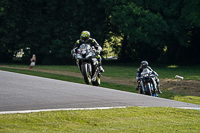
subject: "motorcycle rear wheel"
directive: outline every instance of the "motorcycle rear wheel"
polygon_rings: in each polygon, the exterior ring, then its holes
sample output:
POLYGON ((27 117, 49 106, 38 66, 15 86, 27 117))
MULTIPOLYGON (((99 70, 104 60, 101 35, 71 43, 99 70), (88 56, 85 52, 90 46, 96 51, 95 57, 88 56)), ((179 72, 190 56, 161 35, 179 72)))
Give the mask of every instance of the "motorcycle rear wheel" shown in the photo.
POLYGON ((84 64, 82 68, 82 73, 84 77, 84 80, 86 84, 90 84, 91 82, 91 76, 89 72, 89 69, 87 65, 88 64, 84 64))

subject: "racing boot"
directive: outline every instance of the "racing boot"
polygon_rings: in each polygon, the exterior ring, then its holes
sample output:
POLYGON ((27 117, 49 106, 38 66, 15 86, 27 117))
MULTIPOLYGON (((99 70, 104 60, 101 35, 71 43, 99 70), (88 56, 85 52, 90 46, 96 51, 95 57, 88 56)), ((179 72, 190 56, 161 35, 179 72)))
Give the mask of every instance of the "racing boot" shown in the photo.
POLYGON ((160 89, 159 85, 157 86, 158 94, 162 94, 161 90, 160 89))
POLYGON ((157 88, 158 94, 162 94, 162 92, 160 90, 159 80, 160 79, 156 78, 157 88))
POLYGON ((102 74, 104 71, 104 70, 102 66, 101 56, 99 55, 97 59, 98 59, 100 71, 102 74))
POLYGON ((100 72, 103 73, 104 71, 103 67, 100 65, 99 68, 100 68, 100 72))

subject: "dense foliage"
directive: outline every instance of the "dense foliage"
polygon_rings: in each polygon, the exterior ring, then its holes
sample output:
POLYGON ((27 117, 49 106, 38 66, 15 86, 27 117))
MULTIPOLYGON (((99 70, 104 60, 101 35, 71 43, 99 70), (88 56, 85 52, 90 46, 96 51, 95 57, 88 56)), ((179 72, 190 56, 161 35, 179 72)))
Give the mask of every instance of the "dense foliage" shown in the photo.
POLYGON ((70 1, 38 0, 0 0, 0 61, 2 62, 13 61, 13 58, 19 50, 23 49, 24 53, 22 62, 28 62, 32 54, 36 54, 37 58, 37 63, 42 64, 64 64, 72 62, 70 52, 79 36, 82 30, 89 30, 91 33, 91 37, 95 38, 103 48, 105 41, 109 41, 115 53, 119 53, 119 59, 126 61, 136 61, 147 60, 152 62, 169 63, 200 63, 198 50, 200 47, 200 0, 175 0, 177 1, 169 0, 153 0, 149 1, 141 0, 82 0, 70 1), (122 38, 121 45, 114 43, 112 39, 114 37, 122 38))

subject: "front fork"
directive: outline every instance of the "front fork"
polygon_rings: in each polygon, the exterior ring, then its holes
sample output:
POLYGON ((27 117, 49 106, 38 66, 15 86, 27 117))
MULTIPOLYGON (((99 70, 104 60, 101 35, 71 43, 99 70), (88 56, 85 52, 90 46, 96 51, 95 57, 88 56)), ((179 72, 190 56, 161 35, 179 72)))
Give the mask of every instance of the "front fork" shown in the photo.
POLYGON ((144 83, 141 79, 140 85, 141 84, 142 91, 145 92, 144 83))
MULTIPOLYGON (((146 87, 145 89, 144 84, 146 84, 146 82, 143 82, 141 79, 140 85, 141 83, 142 91, 145 92, 146 91, 146 87)), ((154 86, 152 83, 152 82, 150 83, 154 86)), ((156 89, 156 88, 155 87, 155 89, 156 89)))
MULTIPOLYGON (((82 67, 80 66, 84 65, 84 62, 81 60, 79 60, 77 59, 76 63, 81 73, 82 73, 82 67)), ((87 63, 87 67, 89 68, 88 71, 89 69, 89 73, 92 77, 92 67, 90 63, 87 63)))

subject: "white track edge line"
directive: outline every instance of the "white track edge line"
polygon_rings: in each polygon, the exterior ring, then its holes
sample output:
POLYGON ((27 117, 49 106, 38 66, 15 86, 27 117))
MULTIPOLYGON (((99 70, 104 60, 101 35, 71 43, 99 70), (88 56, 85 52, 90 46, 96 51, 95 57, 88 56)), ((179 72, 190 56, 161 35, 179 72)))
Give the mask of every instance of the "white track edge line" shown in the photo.
POLYGON ((67 108, 53 109, 44 109, 34 110, 30 110, 16 111, 6 111, 0 112, 0 114, 7 114, 22 113, 29 113, 40 112, 55 111, 61 111, 76 110, 91 110, 100 109, 98 110, 105 109, 120 108, 126 108, 126 106, 119 106, 115 107, 102 107, 88 108, 67 108))
MULTIPOLYGON (((17 113, 15 114, 20 113, 29 113, 42 112, 57 111, 62 111, 77 110, 93 110, 98 109, 100 110, 105 109, 120 108, 125 108, 129 106, 117 106, 115 107, 102 107, 86 108, 68 108, 52 109, 44 109, 34 110, 30 110, 14 111, 4 111, 0 112, 0 114, 13 114, 17 113)), ((200 108, 190 107, 174 107, 176 108, 185 109, 200 110, 200 108)))

